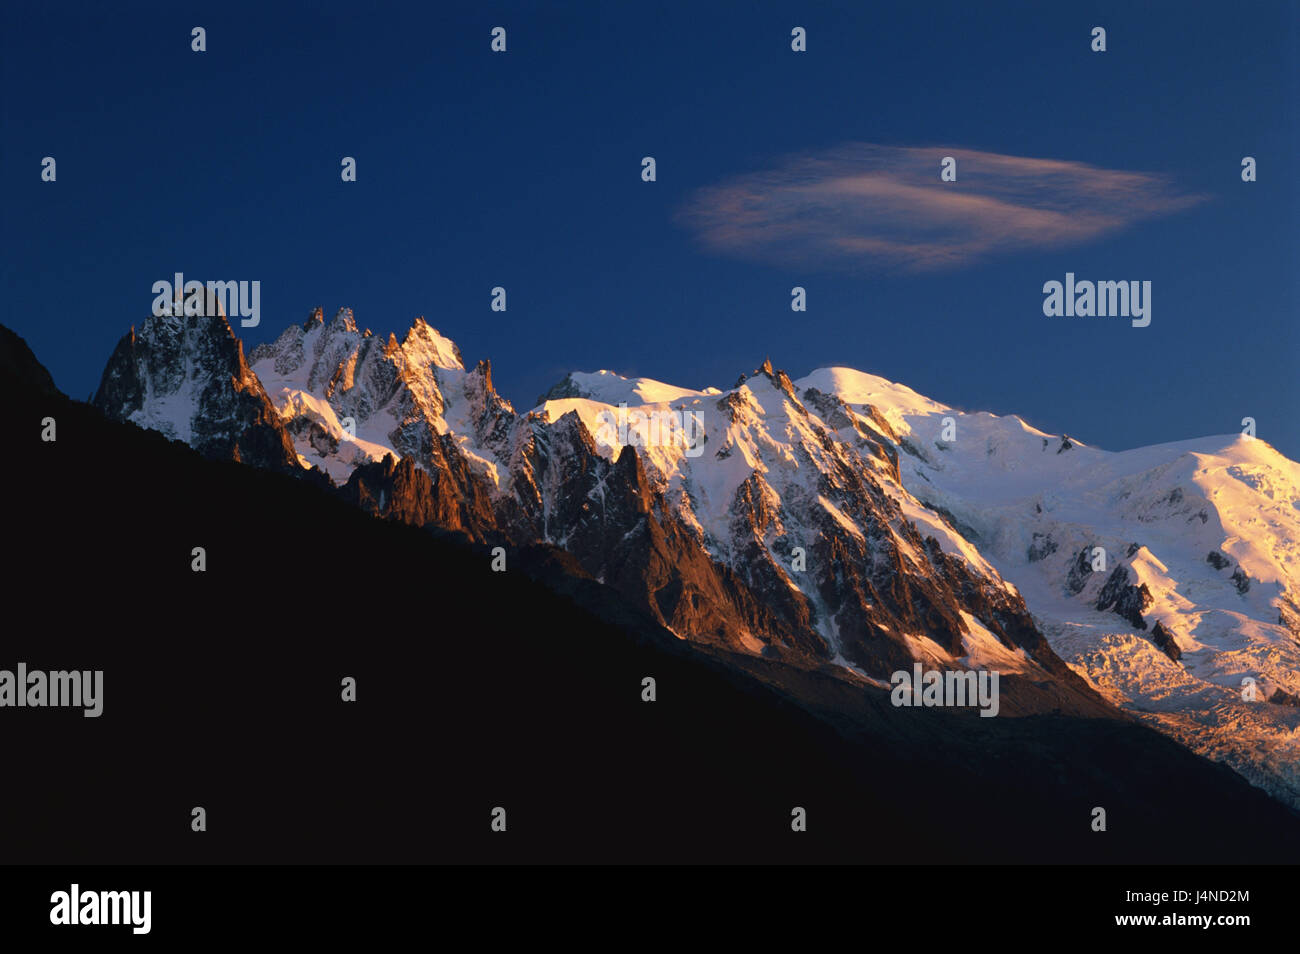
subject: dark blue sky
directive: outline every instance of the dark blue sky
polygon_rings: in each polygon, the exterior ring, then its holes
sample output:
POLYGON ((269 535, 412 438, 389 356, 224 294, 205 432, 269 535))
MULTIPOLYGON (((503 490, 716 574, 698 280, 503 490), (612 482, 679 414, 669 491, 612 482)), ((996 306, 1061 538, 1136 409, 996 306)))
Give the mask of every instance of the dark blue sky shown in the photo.
POLYGON ((318 306, 352 306, 361 325, 400 335, 418 313, 459 344, 468 363, 490 356, 499 389, 522 408, 569 370, 607 368, 690 386, 728 386, 768 355, 795 377, 832 363, 878 373, 955 406, 1021 414, 1038 426, 1112 449, 1238 430, 1242 416, 1256 417, 1261 437, 1300 459, 1298 219, 1297 3, 911 3, 463 4, 67 4, 7 3, 0 38, 0 179, 3 190, 3 321, 24 336, 64 390, 82 398, 94 389, 115 340, 150 311, 152 283, 182 270, 187 278, 261 280, 262 326, 241 333, 250 348, 318 306), (724 256, 705 248, 678 214, 699 189, 775 167, 784 157, 828 155, 850 142, 897 148, 942 145, 1157 175, 1180 193, 1204 197, 1192 208, 1139 221, 1076 246, 1021 249, 937 272, 796 267, 724 256), (1042 284, 1069 271, 1083 278, 1152 280, 1153 324, 1141 330, 1124 321, 1044 318, 1042 284), (808 314, 790 312, 790 287, 808 288, 808 314), (488 310, 492 285, 509 289, 505 315, 488 310), (790 52, 790 28, 807 27, 809 52, 790 52), (1258 158, 1259 182, 1240 181, 1242 156, 1258 158), (489 31, 507 28, 509 52, 491 54, 489 31), (641 156, 657 157, 658 182, 640 181, 641 156), (358 182, 339 181, 343 155, 357 157, 358 182), (1107 53, 1088 49, 1093 25, 1108 29, 1107 53), (207 28, 207 53, 190 51, 190 27, 207 28), (41 158, 57 158, 58 182, 40 182, 41 158))

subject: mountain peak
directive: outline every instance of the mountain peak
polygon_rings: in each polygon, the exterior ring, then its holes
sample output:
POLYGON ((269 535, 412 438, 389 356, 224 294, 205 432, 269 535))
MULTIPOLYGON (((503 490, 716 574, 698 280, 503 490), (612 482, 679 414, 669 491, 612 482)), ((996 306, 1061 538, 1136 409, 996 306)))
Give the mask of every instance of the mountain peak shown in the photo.
POLYGON ((287 473, 299 469, 292 443, 264 389, 245 358, 241 341, 236 337, 225 316, 210 311, 203 315, 152 315, 122 336, 107 364, 92 403, 111 418, 128 421, 187 443, 209 458, 242 461, 287 473))
POLYGON ((401 343, 402 350, 419 365, 429 365, 448 370, 465 370, 463 359, 458 346, 427 323, 423 316, 417 316, 401 343))
POLYGON ((749 375, 741 374, 733 388, 738 390, 748 382, 761 378, 767 379, 773 387, 784 394, 798 407, 802 408, 802 403, 797 395, 795 385, 783 370, 775 369, 769 357, 764 359, 763 363, 749 375))
POLYGON ((348 307, 342 307, 337 310, 335 315, 329 324, 329 330, 335 330, 339 329, 350 332, 356 332, 357 330, 352 309, 348 307))

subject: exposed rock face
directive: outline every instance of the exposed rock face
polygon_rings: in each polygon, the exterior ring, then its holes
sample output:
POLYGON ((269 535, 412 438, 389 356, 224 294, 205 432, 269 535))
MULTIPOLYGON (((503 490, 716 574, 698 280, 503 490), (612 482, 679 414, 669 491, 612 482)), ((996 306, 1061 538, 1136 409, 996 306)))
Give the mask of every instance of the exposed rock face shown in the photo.
POLYGON ((539 413, 523 416, 512 437, 508 492, 497 499, 498 526, 509 539, 520 543, 538 540, 562 546, 573 554, 584 572, 623 593, 674 632, 707 642, 743 648, 752 633, 765 633, 777 653, 796 651, 825 656, 826 644, 796 624, 808 616, 795 602, 771 607, 746 579, 712 559, 702 546, 699 536, 671 510, 662 493, 652 490, 637 448, 624 445, 613 462, 601 454, 588 428, 576 413, 568 412, 552 422, 539 413))
POLYGON ((1173 635, 1160 620, 1154 624, 1150 637, 1152 642, 1166 654, 1171 659, 1176 661, 1181 659, 1182 654, 1173 635))
POLYGON ((1216 569, 1222 569, 1229 565, 1231 561, 1223 554, 1219 551, 1215 550, 1210 552, 1206 558, 1207 562, 1211 564, 1216 569))
POLYGON ((390 453, 381 462, 364 464, 357 467, 341 491, 344 497, 376 515, 423 527, 428 526, 459 532, 476 541, 490 538, 496 528, 495 515, 480 478, 469 473, 454 448, 446 449, 440 442, 436 447, 438 469, 430 471, 418 466, 411 457, 395 461, 390 453))
POLYGON ((536 405, 543 405, 548 401, 561 399, 586 397, 586 393, 574 379, 572 375, 568 375, 563 379, 537 398, 536 405))
POLYGON ((801 396, 805 406, 812 409, 832 431, 841 432, 846 429, 851 429, 855 436, 858 448, 871 454, 888 465, 889 473, 893 480, 899 481, 897 438, 888 423, 871 409, 872 415, 866 418, 878 426, 874 428, 866 426, 838 396, 826 394, 814 388, 807 388, 801 396))
POLYGON ((1286 628, 1296 642, 1300 645, 1300 609, 1290 597, 1284 595, 1279 602, 1278 624, 1286 628))
POLYGON ((1152 597, 1145 583, 1136 586, 1131 583, 1129 568, 1119 565, 1111 573, 1099 594, 1096 607, 1099 611, 1112 610, 1140 630, 1145 630, 1147 626, 1143 614, 1152 601, 1152 597))
POLYGON ((1093 573, 1090 548, 1085 547, 1078 552, 1074 560, 1069 567, 1065 581, 1065 589, 1072 595, 1078 595, 1085 587, 1093 573))
POLYGON ((344 497, 371 514, 422 527, 435 524, 438 508, 435 503, 432 482, 428 472, 416 466, 410 457, 396 462, 391 455, 387 455, 382 462, 358 466, 341 492, 344 497))
POLYGON ((137 330, 133 327, 119 342, 109 360, 92 403, 112 419, 131 421, 188 444, 209 458, 239 461, 264 468, 287 472, 300 470, 291 438, 258 379, 245 360, 242 346, 223 314, 206 315, 149 316, 137 330))
POLYGON ((1250 581, 1244 570, 1239 565, 1234 571, 1231 577, 1232 581, 1236 587, 1238 593, 1243 595, 1250 590, 1250 581))
POLYGON ((1050 535, 1034 531, 1031 543, 1027 551, 1027 559, 1031 562, 1036 562, 1045 559, 1057 550, 1057 545, 1050 535))

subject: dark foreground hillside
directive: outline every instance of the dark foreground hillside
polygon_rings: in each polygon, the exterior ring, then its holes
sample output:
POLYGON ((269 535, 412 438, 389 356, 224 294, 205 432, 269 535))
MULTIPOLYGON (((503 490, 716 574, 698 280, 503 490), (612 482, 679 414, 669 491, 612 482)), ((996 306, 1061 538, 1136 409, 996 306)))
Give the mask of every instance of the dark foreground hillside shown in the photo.
POLYGON ((155 433, 112 422, 53 391, 20 341, 0 328, 0 392, 9 428, 3 483, 6 611, 0 669, 104 669, 104 714, 89 720, 78 710, 1 708, 0 850, 6 862, 175 862, 834 861, 904 863, 1006 861, 1270 862, 1294 859, 1300 846, 1300 818, 1235 775, 1122 718, 995 717, 891 707, 885 693, 860 691, 823 674, 707 655, 651 624, 594 582, 571 575, 564 555, 539 549, 509 554, 506 573, 491 572, 489 552, 369 516, 310 483, 234 464, 213 463, 155 433), (658 701, 641 702, 641 679, 657 679, 658 701), (791 832, 793 807, 807 809, 808 831, 791 832), (207 809, 207 832, 190 831, 194 806, 207 809), (1106 808, 1108 831, 1091 831, 1092 807, 1106 808), (356 678, 358 701, 342 702, 340 681, 356 678), (207 572, 191 571, 192 548, 206 548, 207 572), (41 441, 41 419, 56 418, 57 441, 41 441), (491 831, 491 811, 506 808, 507 831, 491 831))

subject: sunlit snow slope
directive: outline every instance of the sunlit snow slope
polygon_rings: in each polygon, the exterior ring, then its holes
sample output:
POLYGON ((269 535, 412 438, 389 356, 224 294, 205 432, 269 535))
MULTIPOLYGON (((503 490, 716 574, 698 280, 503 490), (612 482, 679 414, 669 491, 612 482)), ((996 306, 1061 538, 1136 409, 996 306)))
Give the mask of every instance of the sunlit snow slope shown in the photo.
POLYGON ((1034 429, 1018 417, 956 411, 876 376, 835 367, 818 370, 795 384, 835 392, 860 415, 881 415, 899 434, 901 481, 921 502, 946 514, 1020 592, 1054 650, 1105 695, 1203 754, 1225 761, 1274 794, 1300 805, 1300 608, 1300 467, 1260 439, 1231 434, 1110 453, 1034 429), (1122 616, 1102 597, 1113 576, 1110 596, 1128 591, 1129 617, 1122 616), (1153 637, 1157 622, 1176 648, 1162 651, 1153 637), (1094 570, 1097 548, 1104 548, 1105 568, 1094 570))

